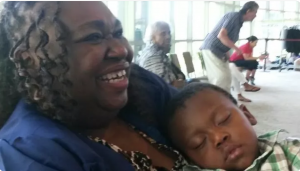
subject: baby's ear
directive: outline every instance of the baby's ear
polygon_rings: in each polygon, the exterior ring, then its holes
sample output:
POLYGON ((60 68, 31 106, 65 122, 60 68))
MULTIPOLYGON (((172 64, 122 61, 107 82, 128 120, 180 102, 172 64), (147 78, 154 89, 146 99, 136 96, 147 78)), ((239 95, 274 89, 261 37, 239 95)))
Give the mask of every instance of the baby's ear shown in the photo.
POLYGON ((246 107, 245 105, 241 104, 239 107, 248 119, 251 124, 252 126, 253 124, 253 126, 257 124, 257 120, 256 119, 249 111, 246 107))

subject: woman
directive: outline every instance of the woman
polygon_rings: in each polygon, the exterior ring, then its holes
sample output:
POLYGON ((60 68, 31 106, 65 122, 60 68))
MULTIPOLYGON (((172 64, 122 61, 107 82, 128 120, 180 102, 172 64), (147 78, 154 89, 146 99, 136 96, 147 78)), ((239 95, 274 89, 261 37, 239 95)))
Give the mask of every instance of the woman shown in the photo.
MULTIPOLYGON (((258 57, 253 57, 253 48, 257 45, 258 39, 258 38, 254 36, 250 36, 252 37, 247 38, 248 42, 240 47, 239 47, 242 52, 242 54, 240 54, 236 52, 233 53, 230 58, 230 62, 234 63, 237 67, 248 70, 247 71, 246 76, 247 81, 251 81, 251 82, 254 86, 255 75, 258 65, 258 64, 257 60, 266 58, 266 55, 262 55, 258 57)), ((255 91, 257 90, 256 88, 255 91)))
POLYGON ((178 170, 185 164, 178 152, 168 147, 163 135, 158 131, 160 127, 160 119, 167 101, 175 90, 170 88, 157 76, 136 66, 130 66, 133 54, 129 44, 122 34, 122 26, 102 2, 11 2, 7 1, 4 5, 1 21, 1 43, 0 74, 1 82, 0 111, 2 122, 6 122, 0 131, 0 170, 17 171, 89 171, 93 170, 102 171, 113 171, 156 170, 160 168, 178 170))
POLYGON ((142 51, 138 59, 138 65, 139 65, 147 70, 152 72, 164 79, 168 83, 178 88, 184 87, 186 81, 185 76, 180 69, 175 66, 171 61, 167 55, 170 51, 171 47, 171 33, 169 24, 165 22, 159 21, 154 23, 147 28, 144 41, 146 42, 146 47, 142 51))
POLYGON ((235 92, 237 92, 237 99, 240 101, 247 102, 251 102, 251 100, 243 96, 240 87, 241 83, 242 84, 247 92, 256 92, 260 90, 260 88, 255 86, 250 85, 247 80, 249 80, 251 74, 253 77, 252 81, 253 85, 255 71, 258 65, 257 59, 260 59, 265 56, 262 56, 257 58, 253 57, 252 58, 253 49, 256 45, 258 40, 255 36, 252 36, 248 38, 248 43, 245 43, 247 44, 241 46, 240 49, 243 53, 244 54, 237 54, 237 52, 234 52, 230 58, 230 63, 229 65, 232 76, 232 85, 234 89, 235 92), (245 78, 241 71, 243 69, 247 69, 247 75, 245 80, 245 78))

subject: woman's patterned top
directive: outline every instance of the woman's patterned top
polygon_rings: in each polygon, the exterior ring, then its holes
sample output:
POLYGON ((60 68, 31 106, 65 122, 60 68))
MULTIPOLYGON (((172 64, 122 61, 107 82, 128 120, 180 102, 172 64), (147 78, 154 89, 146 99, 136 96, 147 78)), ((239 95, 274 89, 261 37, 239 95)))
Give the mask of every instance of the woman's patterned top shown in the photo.
MULTIPOLYGON (((137 171, 168 171, 168 169, 153 166, 152 164, 152 160, 146 155, 140 152, 136 151, 127 151, 123 150, 117 146, 109 143, 104 140, 97 137, 89 137, 90 139, 94 141, 102 144, 110 148, 116 152, 122 154, 132 165, 135 169, 137 171)), ((133 129, 137 131, 145 140, 149 142, 160 150, 169 152, 175 156, 176 156, 175 164, 171 170, 172 171, 181 171, 187 164, 187 163, 181 154, 177 151, 165 145, 159 144, 154 140, 149 137, 145 134, 144 133, 137 130, 133 127, 133 129)))

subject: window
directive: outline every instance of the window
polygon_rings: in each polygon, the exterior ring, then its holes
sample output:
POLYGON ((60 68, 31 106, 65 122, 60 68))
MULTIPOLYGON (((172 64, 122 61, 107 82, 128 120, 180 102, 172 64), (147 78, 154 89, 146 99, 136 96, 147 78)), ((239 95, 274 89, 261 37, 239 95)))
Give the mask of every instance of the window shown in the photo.
POLYGON ((288 20, 292 20, 297 19, 298 15, 297 17, 297 13, 293 12, 285 12, 284 15, 284 19, 288 20))
POLYGON ((268 47, 267 51, 270 53, 270 57, 271 61, 273 59, 274 61, 274 58, 277 58, 275 57, 281 55, 281 53, 283 49, 283 43, 280 41, 269 41, 268 43, 268 47))
POLYGON ((283 6, 282 1, 269 1, 269 5, 271 10, 282 10, 283 8, 282 9, 283 6))
MULTIPOLYGON (((225 5, 225 6, 224 12, 227 13, 235 11, 234 10, 234 6, 229 5, 225 5)), ((227 1, 226 0, 226 2, 227 2, 227 1)))
POLYGON ((283 27, 283 23, 279 22, 274 22, 276 23, 272 23, 268 24, 268 33, 269 31, 268 35, 270 35, 267 37, 272 38, 280 38, 280 33, 283 27))
POLYGON ((118 1, 107 1, 107 3, 106 4, 109 9, 110 9, 114 16, 119 17, 118 15, 119 3, 118 1))
POLYGON ((267 7, 267 1, 256 1, 257 5, 258 4, 260 9, 266 9, 267 7))
MULTIPOLYGON (((267 7, 267 1, 255 1, 259 6, 260 9, 266 9, 267 7)), ((244 4, 248 2, 249 1, 236 1, 239 2, 239 3, 241 7, 245 5, 244 4)))
POLYGON ((198 56, 197 53, 201 50, 199 50, 203 42, 204 41, 196 41, 192 43, 192 52, 194 59, 195 57, 198 58, 198 56), (197 56, 195 56, 196 54, 197 56))
POLYGON ((267 38, 268 36, 268 26, 265 22, 261 21, 257 21, 253 23, 253 35, 259 38, 267 38))
POLYGON ((244 4, 248 1, 239 1, 239 3, 241 7, 245 5, 244 4))
POLYGON ((149 6, 149 10, 148 14, 149 18, 149 23, 152 23, 156 21, 163 21, 170 22, 170 1, 148 1, 150 5, 149 6))
POLYGON ((245 22, 243 25, 243 26, 240 31, 239 38, 242 39, 250 37, 251 31, 251 23, 249 22, 245 22))
POLYGON ((187 39, 187 24, 188 16, 188 8, 189 2, 187 1, 174 1, 174 15, 175 31, 175 40, 183 40, 187 39))
POLYGON ((256 21, 261 21, 268 20, 268 15, 265 10, 258 10, 257 15, 257 17, 253 20, 256 21))
POLYGON ((204 31, 205 22, 206 16, 205 18, 204 7, 204 1, 192 1, 193 4, 191 5, 193 6, 192 11, 193 9, 192 18, 192 38, 195 39, 204 39, 205 35, 205 29, 204 31))
POLYGON ((273 20, 277 21, 281 21, 283 19, 283 15, 282 12, 276 11, 270 11, 269 18, 269 20, 273 21, 271 20, 275 21, 273 20))
POLYGON ((222 17, 224 14, 224 5, 221 5, 217 3, 213 2, 209 2, 209 7, 208 11, 209 11, 208 17, 205 18, 209 18, 209 32, 212 31, 212 30, 216 25, 222 17))
POLYGON ((298 6, 299 2, 295 1, 284 1, 284 11, 297 11, 298 10, 298 6))
POLYGON ((136 11, 135 18, 137 20, 139 20, 143 18, 142 11, 142 1, 136 1, 135 4, 135 13, 136 11))
POLYGON ((233 1, 225 1, 226 4, 233 4, 235 2, 233 1))
POLYGON ((186 52, 187 50, 187 42, 178 42, 180 43, 175 43, 175 52, 177 55, 179 63, 181 67, 182 73, 183 71, 186 75, 186 67, 185 62, 183 56, 183 52, 186 52))

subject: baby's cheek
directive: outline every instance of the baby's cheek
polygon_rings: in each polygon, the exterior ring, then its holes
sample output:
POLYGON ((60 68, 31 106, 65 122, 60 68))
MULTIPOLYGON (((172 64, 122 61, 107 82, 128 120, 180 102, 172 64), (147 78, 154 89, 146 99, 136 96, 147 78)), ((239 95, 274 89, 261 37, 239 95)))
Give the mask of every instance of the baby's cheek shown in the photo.
POLYGON ((220 166, 221 162, 222 162, 219 157, 220 156, 216 151, 212 150, 204 150, 200 152, 196 150, 192 152, 191 153, 189 157, 194 163, 202 168, 220 168, 217 166, 220 166))

